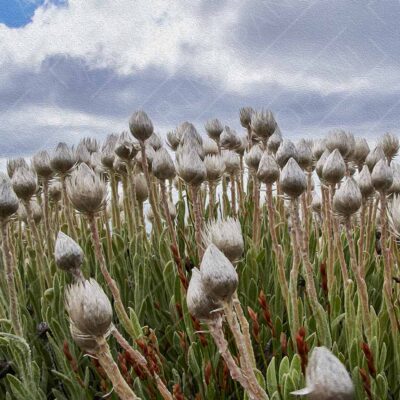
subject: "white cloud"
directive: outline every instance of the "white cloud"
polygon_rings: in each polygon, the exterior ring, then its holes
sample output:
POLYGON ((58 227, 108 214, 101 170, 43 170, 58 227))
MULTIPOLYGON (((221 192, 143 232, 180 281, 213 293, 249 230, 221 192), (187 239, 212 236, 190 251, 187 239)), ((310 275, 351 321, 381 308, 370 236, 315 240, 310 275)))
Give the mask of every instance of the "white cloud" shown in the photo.
POLYGON ((278 84, 285 88, 303 88, 323 93, 331 93, 352 90, 365 89, 370 83, 366 77, 344 77, 339 82, 336 76, 328 78, 316 70, 296 69, 282 61, 269 59, 262 53, 249 60, 239 49, 233 37, 238 32, 240 20, 249 5, 241 1, 230 1, 213 14, 200 11, 201 2, 152 0, 119 0, 112 2, 97 0, 70 0, 65 8, 47 4, 37 9, 31 23, 22 28, 12 29, 0 24, 0 66, 22 66, 38 70, 45 59, 56 54, 84 59, 89 68, 112 68, 117 74, 126 75, 151 67, 160 67, 171 74, 179 72, 214 82, 227 91, 245 93, 264 84, 278 84))

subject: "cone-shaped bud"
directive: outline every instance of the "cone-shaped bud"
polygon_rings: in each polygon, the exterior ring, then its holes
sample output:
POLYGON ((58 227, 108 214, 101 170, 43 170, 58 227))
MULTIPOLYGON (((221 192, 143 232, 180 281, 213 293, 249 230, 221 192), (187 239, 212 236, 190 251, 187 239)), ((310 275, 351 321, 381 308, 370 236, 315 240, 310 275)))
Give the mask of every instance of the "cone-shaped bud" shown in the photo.
POLYGON ((346 134, 347 138, 347 142, 348 150, 344 157, 347 161, 351 160, 355 150, 356 140, 355 142, 355 137, 352 133, 348 132, 346 134))
POLYGON ((110 329, 112 321, 112 307, 108 298, 101 287, 94 279, 90 278, 89 280, 79 281, 71 285, 66 289, 65 298, 65 305, 72 324, 85 335, 91 335, 96 337, 105 336, 110 329))
POLYGON ((247 128, 250 126, 251 122, 252 115, 255 113, 254 109, 250 107, 244 107, 239 110, 240 121, 241 125, 245 128, 247 128))
POLYGON ((307 179, 305 174, 298 164, 294 158, 290 158, 281 172, 280 177, 280 184, 283 191, 286 195, 292 198, 295 198, 299 196, 306 190, 307 186, 307 179))
POLYGON ((330 152, 327 148, 322 154, 318 160, 316 164, 316 168, 315 169, 319 178, 322 179, 323 169, 324 165, 330 154, 330 152))
POLYGON ((34 172, 30 168, 22 167, 16 170, 13 175, 12 179, 12 183, 13 189, 18 198, 26 201, 30 199, 35 193, 37 189, 37 185, 36 176, 34 172))
POLYGON ((370 171, 366 165, 364 165, 362 169, 358 175, 356 181, 358 185, 363 198, 363 200, 367 200, 375 191, 374 186, 373 188, 372 181, 370 171))
POLYGON ((343 158, 345 158, 349 152, 350 150, 350 146, 349 137, 344 130, 336 130, 334 131, 329 132, 326 138, 326 148, 331 152, 332 152, 336 149, 339 151, 343 158))
POLYGON ((230 151, 226 151, 223 156, 225 163, 225 170, 227 174, 232 175, 233 175, 239 172, 240 168, 240 160, 239 155, 234 152, 230 151))
POLYGON ((177 132, 178 131, 169 131, 167 134, 167 143, 170 148, 174 151, 176 151, 180 143, 180 138, 177 132))
POLYGON ((251 128, 253 133, 258 137, 263 140, 267 140, 274 132, 277 126, 277 124, 271 111, 267 110, 266 111, 256 112, 252 114, 251 119, 251 128))
POLYGON ((95 173, 99 174, 100 176, 107 177, 106 173, 106 169, 103 165, 101 160, 102 156, 100 152, 93 152, 95 153, 91 153, 90 164, 95 173))
POLYGON ((50 157, 47 151, 40 151, 33 156, 32 160, 32 164, 35 171, 39 178, 48 179, 52 177, 53 173, 53 171, 50 165, 50 157))
POLYGON ((217 119, 213 119, 206 122, 205 127, 208 136, 215 141, 219 141, 221 135, 224 129, 224 128, 221 122, 217 119))
POLYGON ((29 168, 29 166, 25 159, 21 157, 21 158, 7 160, 7 165, 6 165, 9 178, 11 179, 14 173, 18 168, 22 167, 29 168))
POLYGON ((393 182, 393 171, 389 166, 385 159, 380 159, 376 164, 373 169, 371 176, 373 187, 379 192, 387 192, 391 186, 393 182))
POLYGON ((344 365, 326 347, 316 347, 312 352, 306 371, 306 388, 293 392, 292 395, 306 395, 309 400, 354 400, 355 396, 353 383, 344 365))
POLYGON ((305 170, 309 170, 311 167, 313 163, 313 159, 312 150, 310 142, 304 139, 302 139, 297 143, 296 147, 297 153, 297 160, 300 167, 305 170))
POLYGON ((265 151, 260 161, 257 173, 257 177, 259 181, 265 184, 272 184, 278 180, 280 171, 278 165, 273 156, 265 151))
POLYGON ((58 181, 53 181, 49 186, 49 198, 52 202, 56 203, 56 202, 60 201, 62 194, 62 186, 60 182, 58 181))
POLYGON ((241 141, 238 136, 234 130, 227 126, 225 126, 225 128, 221 136, 220 141, 221 146, 223 149, 232 150, 237 150, 235 149, 241 146, 241 141))
POLYGON ((229 217, 225 220, 219 220, 210 222, 207 226, 203 234, 203 242, 205 249, 212 243, 233 263, 237 262, 242 257, 244 250, 244 242, 240 222, 236 219, 229 217))
POLYGON ((281 132, 279 128, 280 127, 278 127, 268 140, 267 145, 268 150, 274 154, 277 152, 283 140, 281 132))
MULTIPOLYGON (((42 219, 43 215, 41 206, 38 204, 36 200, 30 200, 30 205, 32 213, 33 220, 35 224, 39 224, 42 219)), ((18 218, 22 221, 26 223, 28 222, 27 214, 25 206, 23 203, 20 203, 18 210, 18 218)))
POLYGON ((207 248, 204 254, 200 267, 201 279, 208 295, 220 301, 229 301, 236 290, 238 285, 238 276, 236 271, 232 264, 229 260, 212 242, 207 248))
POLYGON ((177 127, 177 131, 182 145, 186 143, 186 142, 189 144, 193 144, 193 142, 197 142, 198 144, 202 146, 203 142, 202 138, 193 124, 187 121, 185 121, 177 127))
POLYGON ((206 170, 207 181, 211 182, 215 182, 219 180, 222 176, 225 170, 225 165, 224 161, 222 157, 218 155, 214 156, 206 156, 204 160, 204 163, 206 170))
POLYGON ((396 135, 389 133, 385 133, 387 134, 384 134, 380 141, 380 143, 384 153, 388 160, 392 160, 397 154, 400 146, 399 141, 399 140, 396 135))
POLYGON ((338 149, 334 149, 331 154, 327 157, 322 170, 322 177, 324 181, 332 185, 336 184, 341 181, 345 174, 346 170, 346 165, 342 156, 338 149))
POLYGON ((369 153, 365 160, 365 162, 371 172, 379 160, 384 159, 385 155, 381 145, 378 145, 369 153))
MULTIPOLYGON (((325 151, 326 151, 326 143, 325 139, 318 139, 313 141, 312 151, 313 157, 314 162, 317 162, 325 151)), ((328 149, 328 154, 330 153, 328 149)))
POLYGON ((101 161, 104 167, 108 169, 112 169, 115 158, 115 154, 114 152, 115 146, 118 140, 118 135, 114 134, 109 134, 111 135, 108 135, 102 147, 101 154, 101 161))
POLYGON ((129 126, 131 134, 138 140, 143 142, 150 138, 153 133, 154 128, 152 122, 148 116, 144 111, 137 111, 132 114, 129 122, 129 126))
POLYGON ((71 238, 67 235, 60 231, 58 234, 54 249, 55 260, 57 267, 65 271, 73 273, 81 268, 84 259, 84 255, 83 251, 79 245, 71 238))
POLYGON ((355 180, 351 177, 347 177, 335 193, 333 199, 333 208, 336 213, 341 216, 347 218, 357 212, 361 206, 362 202, 362 195, 360 190, 355 180))
POLYGON ((99 143, 95 138, 89 137, 83 138, 81 142, 85 145, 85 146, 90 154, 92 154, 99 151, 100 147, 99 143))
POLYGON ((207 139, 203 141, 203 149, 205 156, 210 155, 218 155, 219 153, 218 147, 216 142, 212 140, 208 139, 207 139))
POLYGON ((197 152, 193 150, 190 150, 181 154, 177 158, 177 171, 180 177, 188 184, 194 186, 199 186, 206 178, 206 170, 203 162, 200 158, 197 152))
POLYGON ((246 149, 247 149, 248 145, 248 140, 246 136, 240 135, 239 137, 238 135, 239 142, 240 140, 240 145, 235 148, 235 152, 241 156, 243 156, 246 149))
POLYGON ((73 205, 78 211, 88 214, 99 212, 104 205, 106 197, 106 184, 94 171, 85 164, 80 164, 72 173, 67 182, 67 194, 73 205))
POLYGON ((213 311, 220 308, 221 304, 210 296, 205 289, 204 284, 202 280, 200 271, 196 268, 192 268, 192 276, 189 283, 186 299, 189 312, 193 316, 200 320, 205 320, 205 321, 213 319, 215 315, 213 311))
POLYGON ((248 167, 251 171, 255 173, 258 170, 261 159, 263 155, 263 151, 259 145, 255 145, 251 147, 250 151, 245 154, 245 162, 248 167))
POLYGON ((147 144, 153 148, 155 152, 156 151, 159 150, 163 145, 161 140, 158 134, 154 132, 150 137, 148 140, 147 144))
POLYGON ((370 149, 368 143, 365 138, 361 138, 357 137, 355 140, 355 144, 354 151, 352 157, 352 159, 356 164, 359 168, 361 168, 370 152, 370 149))
POLYGON ((280 145, 277 151, 276 156, 276 160, 279 166, 282 168, 286 165, 287 161, 291 158, 295 159, 297 162, 297 151, 295 146, 293 142, 287 139, 284 139, 280 145))
POLYGON ((146 181, 144 174, 140 173, 140 174, 135 175, 134 180, 135 184, 136 198, 139 203, 142 203, 147 200, 148 196, 148 189, 146 181))
POLYGON ((90 165, 91 158, 90 154, 85 145, 81 140, 76 149, 74 151, 74 157, 77 163, 85 163, 88 165, 90 165))
POLYGON ((311 207, 314 212, 318 214, 321 212, 322 207, 322 203, 321 198, 318 193, 314 191, 312 195, 312 200, 311 207))
POLYGON ((53 171, 60 174, 64 174, 68 172, 74 165, 76 160, 73 153, 66 143, 61 142, 57 146, 51 158, 50 164, 53 171))
POLYGON ((129 132, 122 132, 124 133, 120 134, 114 148, 115 154, 123 160, 126 161, 132 160, 138 153, 139 149, 134 143, 128 133, 129 132))
POLYGON ((388 191, 391 194, 396 194, 396 195, 400 193, 400 164, 392 162, 391 164, 391 168, 393 173, 393 181, 391 186, 388 191))
POLYGON ((12 215, 17 212, 19 205, 18 199, 12 187, 10 179, 4 173, 0 173, 0 220, 4 220, 12 215))
POLYGON ((153 159, 152 168, 153 175, 160 180, 172 179, 176 176, 175 167, 173 161, 170 155, 166 149, 162 148, 156 151, 153 159))

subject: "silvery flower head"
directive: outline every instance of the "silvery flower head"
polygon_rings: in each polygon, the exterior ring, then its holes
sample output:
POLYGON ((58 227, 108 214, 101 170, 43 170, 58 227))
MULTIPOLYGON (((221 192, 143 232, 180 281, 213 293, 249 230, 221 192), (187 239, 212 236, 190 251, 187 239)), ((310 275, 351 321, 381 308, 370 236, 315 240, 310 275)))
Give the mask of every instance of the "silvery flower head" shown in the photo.
POLYGON ((355 397, 354 386, 349 374, 344 366, 337 357, 334 356, 331 351, 324 347, 316 347, 312 352, 306 371, 306 388, 293 392, 292 395, 306 395, 309 400, 353 400, 355 397))
POLYGON ((4 173, 0 173, 0 220, 4 220, 16 213, 18 209, 19 205, 18 199, 12 187, 10 179, 4 173))
POLYGON ((249 169, 254 173, 257 171, 262 157, 263 155, 263 151, 259 145, 255 145, 251 147, 250 151, 245 154, 245 162, 249 169))
POLYGON ((39 178, 48 179, 52 177, 53 173, 53 171, 50 165, 50 156, 47 151, 43 150, 44 151, 40 151, 33 156, 32 160, 32 164, 35 171, 39 178))
POLYGON ((180 137, 180 140, 181 144, 185 144, 185 142, 192 144, 193 142, 197 142, 198 144, 202 146, 203 142, 203 140, 201 136, 193 124, 187 121, 185 121, 177 127, 177 130, 180 137))
POLYGON ((352 159, 360 169, 364 163, 370 151, 370 149, 368 143, 365 138, 362 138, 358 137, 356 138, 355 139, 355 144, 354 151, 352 155, 352 159))
POLYGON ((122 132, 124 133, 120 134, 114 148, 115 154, 123 160, 126 161, 132 160, 138 153, 138 149, 129 135, 128 132, 122 132))
POLYGON ((104 167, 108 169, 112 169, 115 158, 115 155, 114 150, 119 137, 117 134, 111 134, 109 135, 108 135, 102 147, 101 154, 101 161, 104 167))
POLYGON ((233 263, 237 262, 242 257, 244 250, 244 244, 242 232, 239 220, 229 217, 224 220, 220 219, 216 221, 209 222, 203 233, 203 242, 205 249, 212 243, 233 263))
POLYGON ((58 181, 54 181, 50 183, 49 188, 49 199, 54 203, 58 203, 56 202, 60 201, 62 194, 62 186, 60 182, 58 181))
POLYGON ((161 140, 158 134, 154 132, 153 133, 148 140, 147 144, 153 148, 155 152, 156 151, 159 150, 163 145, 161 140))
POLYGON ((228 126, 225 126, 223 133, 222 133, 220 142, 223 149, 230 150, 237 150, 235 149, 241 146, 241 141, 238 136, 236 132, 228 126))
MULTIPOLYGON (((43 215, 42 209, 40 205, 39 205, 37 201, 32 199, 29 203, 32 213, 33 221, 35 224, 39 224, 42 219, 43 215)), ((26 208, 24 204, 20 202, 18 210, 18 218, 22 221, 26 223, 28 222, 28 218, 26 208)))
POLYGON ((258 169, 257 174, 259 181, 265 184, 272 184, 278 180, 280 172, 279 167, 275 159, 272 155, 265 151, 260 161, 258 169))
POLYGON ((336 191, 333 198, 333 208, 336 213, 340 216, 347 218, 354 214, 358 211, 361 206, 362 202, 362 195, 358 185, 352 177, 347 177, 344 181, 336 191))
POLYGON ((387 163, 386 159, 382 159, 377 162, 372 171, 371 177, 374 188, 379 192, 387 192, 390 188, 393 182, 393 172, 387 163))
POLYGON ((299 164, 300 167, 305 170, 309 170, 313 164, 312 145, 310 142, 304 139, 302 139, 296 144, 297 156, 297 160, 299 164))
POLYGON ((86 145, 81 141, 78 145, 74 151, 74 156, 77 163, 85 163, 88 165, 90 165, 91 157, 89 152, 87 149, 86 145))
POLYGON ((277 128, 273 134, 272 134, 268 140, 267 145, 268 150, 275 155, 278 150, 283 140, 281 131, 280 130, 278 126, 277 128))
POLYGON ((154 130, 152 122, 148 116, 144 111, 137 111, 132 114, 129 122, 129 126, 131 134, 139 141, 143 142, 150 138, 154 130))
POLYGON ((318 139, 313 141, 312 151, 313 157, 314 162, 316 163, 320 158, 325 151, 326 149, 326 143, 325 139, 318 139))
POLYGON ((167 134, 167 143, 170 148, 174 151, 176 151, 180 143, 180 137, 177 132, 176 130, 172 131, 169 131, 167 134))
POLYGON ((400 144, 399 145, 399 140, 396 135, 389 133, 385 133, 387 134, 384 134, 380 141, 380 144, 385 155, 387 159, 391 161, 397 154, 399 150, 400 144))
POLYGON ((148 199, 148 194, 149 196, 146 180, 143 173, 138 173, 140 174, 136 174, 134 178, 136 198, 139 203, 142 203, 148 199))
POLYGON ((317 161, 315 167, 316 172, 319 178, 322 180, 323 175, 323 169, 324 165, 330 154, 330 150, 326 149, 317 161))
POLYGON ((92 154, 99 151, 100 147, 99 142, 94 138, 88 137, 81 139, 81 142, 86 148, 90 154, 92 154))
POLYGON ((6 164, 7 170, 8 175, 10 179, 11 179, 14 173, 18 168, 22 167, 29 168, 29 166, 25 159, 21 157, 20 158, 12 159, 8 159, 6 164))
POLYGON ((290 158, 281 172, 280 177, 280 184, 283 191, 286 195, 292 198, 295 198, 301 195, 306 190, 307 186, 307 182, 306 175, 300 167, 295 159, 290 158))
POLYGON ((37 182, 36 175, 32 169, 25 167, 19 167, 14 173, 12 179, 12 183, 13 189, 18 198, 23 199, 21 200, 27 201, 36 193, 37 187, 37 182))
POLYGON ((218 155, 219 153, 218 147, 216 142, 212 140, 208 139, 204 140, 203 141, 203 149, 205 156, 210 155, 218 155))
POLYGON ((208 136, 215 141, 219 141, 224 128, 221 122, 217 119, 213 119, 206 122, 205 127, 208 136))
POLYGON ((65 271, 67 271, 73 274, 81 268, 84 258, 84 254, 82 248, 72 238, 60 231, 57 236, 54 253, 56 263, 57 267, 65 271))
POLYGON ((343 158, 347 158, 346 157, 350 150, 350 146, 349 137, 344 130, 335 130, 330 132, 329 132, 326 138, 326 146, 329 151, 332 152, 336 149, 339 151, 343 158))
POLYGON ((211 156, 206 156, 204 160, 204 164, 206 171, 206 177, 207 181, 212 182, 217 182, 222 176, 225 170, 225 164, 224 160, 221 156, 217 155, 213 155, 211 156))
POLYGON ((226 173, 230 175, 234 175, 239 172, 240 168, 240 160, 239 155, 232 151, 227 151, 223 154, 223 158, 225 163, 225 169, 226 173))
POLYGON ((205 289, 205 287, 201 277, 201 274, 198 268, 192 268, 192 275, 189 284, 186 298, 188 309, 191 315, 200 320, 210 320, 214 318, 216 314, 212 312, 221 307, 221 304, 215 299, 209 295, 205 289))
POLYGON ((160 180, 165 180, 174 178, 176 174, 175 167, 172 159, 170 155, 166 149, 161 148, 155 152, 152 164, 152 171, 154 176, 160 180))
POLYGON ((371 175, 367 165, 364 165, 362 169, 356 178, 356 181, 362 194, 363 200, 366 200, 372 196, 375 191, 374 186, 373 188, 372 182, 371 175))
POLYGON ((312 200, 311 207, 314 212, 318 214, 321 212, 322 206, 322 202, 321 198, 318 193, 314 191, 312 194, 312 200))
POLYGON ((276 153, 276 160, 279 166, 282 168, 284 167, 290 158, 292 158, 296 160, 297 161, 298 156, 296 148, 293 142, 287 139, 283 139, 276 153))
POLYGON ((245 128, 249 128, 250 127, 252 115, 255 113, 254 109, 250 107, 244 107, 240 109, 239 113, 241 125, 245 128))
POLYGON ((385 159, 385 155, 381 145, 377 145, 374 149, 370 151, 365 160, 365 163, 368 167, 371 173, 378 161, 382 159, 385 159))
POLYGON ((90 353, 95 353, 98 351, 99 347, 95 337, 92 335, 85 334, 80 331, 73 323, 70 323, 70 330, 71 336, 75 343, 82 351, 90 353))
POLYGON ((101 210, 104 205, 106 197, 106 184, 92 169, 85 164, 80 164, 72 173, 67 183, 67 194, 73 205, 78 211, 88 214, 92 214, 101 210))
POLYGON ((251 117, 251 128, 255 135, 264 141, 266 141, 274 132, 277 126, 275 119, 271 111, 265 110, 266 111, 257 112, 253 113, 251 117))
POLYGON ((344 176, 346 171, 346 165, 344 160, 339 150, 338 149, 334 149, 331 154, 327 157, 322 170, 322 177, 324 181, 332 185, 339 183, 344 176))
POLYGON ((54 172, 61 174, 65 174, 72 169, 76 161, 73 153, 66 143, 61 142, 57 146, 54 152, 51 157, 50 165, 54 172))
POLYGON ((215 299, 222 302, 226 302, 230 301, 233 294, 236 290, 238 285, 238 276, 234 267, 227 257, 211 242, 207 248, 203 256, 200 267, 201 279, 204 284, 204 287, 208 295, 215 299))
POLYGON ((100 337, 106 335, 111 328, 112 320, 112 306, 107 296, 101 287, 94 279, 90 278, 89 280, 81 280, 68 286, 65 295, 65 304, 71 323, 81 332, 85 335, 90 335, 96 337, 100 337))
POLYGON ((199 186, 206 178, 206 170, 203 162, 196 151, 189 148, 188 150, 181 153, 177 158, 177 171, 180 177, 188 184, 194 186, 199 186))
POLYGON ((235 152, 241 156, 243 156, 246 149, 247 149, 248 145, 248 140, 246 136, 242 135, 241 134, 238 138, 240 142, 240 146, 239 144, 235 149, 235 152))

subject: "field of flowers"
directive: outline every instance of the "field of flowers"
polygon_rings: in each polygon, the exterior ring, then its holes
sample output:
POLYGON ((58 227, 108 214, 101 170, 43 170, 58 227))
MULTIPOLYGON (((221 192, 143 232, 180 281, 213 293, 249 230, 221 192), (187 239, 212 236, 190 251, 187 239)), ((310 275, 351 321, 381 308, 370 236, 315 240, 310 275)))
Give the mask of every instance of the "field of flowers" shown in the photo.
POLYGON ((7 173, 0 173, 0 217, 1 235, 0 286, 0 398, 8 400, 175 399, 258 399, 285 400, 303 398, 315 400, 400 399, 399 251, 397 242, 400 231, 400 166, 393 161, 399 149, 399 138, 387 132, 372 149, 365 139, 340 130, 329 132, 324 139, 293 142, 284 138, 271 112, 242 108, 239 115, 243 132, 238 133, 216 119, 205 123, 204 134, 185 121, 163 139, 154 132, 153 124, 144 111, 134 112, 124 133, 109 135, 103 143, 87 137, 73 147, 61 142, 55 149, 40 151, 29 160, 21 158, 7 160, 7 173))

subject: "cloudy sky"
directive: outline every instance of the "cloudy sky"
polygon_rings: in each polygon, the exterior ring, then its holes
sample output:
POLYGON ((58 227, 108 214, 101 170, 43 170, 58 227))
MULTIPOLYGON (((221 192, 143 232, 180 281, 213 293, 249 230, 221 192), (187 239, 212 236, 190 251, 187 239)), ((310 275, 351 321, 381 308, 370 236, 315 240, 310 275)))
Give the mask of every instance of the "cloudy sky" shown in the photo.
POLYGON ((205 120, 215 117, 239 130, 238 111, 241 106, 251 105, 255 108, 267 108, 273 111, 284 134, 295 140, 301 136, 321 136, 334 128, 343 128, 372 139, 387 131, 399 133, 400 111, 400 1, 336 0, 315 1, 309 0, 232 0, 228 1, 102 0, 1 0, 0 5, 0 158, 27 155, 41 148, 52 148, 59 141, 76 142, 83 136, 90 135, 102 138, 109 133, 126 129, 129 116, 134 110, 144 109, 152 119, 158 132, 162 134, 184 120, 192 121, 201 131, 205 120))

